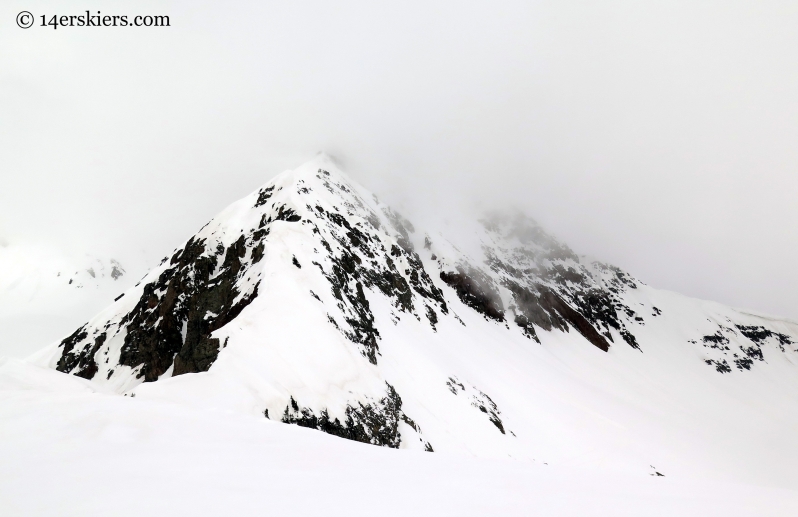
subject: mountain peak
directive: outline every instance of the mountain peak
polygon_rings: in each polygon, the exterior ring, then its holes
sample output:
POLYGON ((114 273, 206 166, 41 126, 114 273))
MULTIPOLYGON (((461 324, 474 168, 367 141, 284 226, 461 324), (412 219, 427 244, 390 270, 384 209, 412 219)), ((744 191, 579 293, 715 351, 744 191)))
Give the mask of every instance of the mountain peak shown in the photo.
POLYGON ((736 372, 751 372, 768 356, 796 353, 797 329, 725 309, 712 312, 691 301, 677 300, 652 290, 615 266, 583 260, 523 214, 489 214, 477 236, 480 246, 465 253, 440 234, 427 234, 346 176, 329 156, 321 154, 295 169, 280 174, 249 195, 226 208, 111 306, 41 356, 41 361, 58 370, 92 380, 118 392, 184 399, 240 410, 373 444, 441 450, 462 448, 490 453, 530 455, 534 444, 515 435, 515 429, 532 429, 527 414, 512 401, 526 399, 526 377, 500 379, 485 372, 514 371, 517 363, 533 369, 564 349, 592 364, 635 363, 659 350, 663 338, 693 349, 692 362, 707 376, 736 372))

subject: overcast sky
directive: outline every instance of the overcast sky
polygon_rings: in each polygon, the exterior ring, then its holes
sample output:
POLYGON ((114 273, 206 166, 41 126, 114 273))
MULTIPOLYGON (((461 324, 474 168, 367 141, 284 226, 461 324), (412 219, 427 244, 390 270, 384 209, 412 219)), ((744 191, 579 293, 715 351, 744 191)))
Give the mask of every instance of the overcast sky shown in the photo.
POLYGON ((578 252, 616 263, 650 285, 756 310, 798 319, 798 2, 750 1, 458 2, 261 2, 126 2, 5 0, 0 9, 0 237, 9 242, 44 241, 78 250, 130 257, 144 250, 152 258, 165 255, 229 203, 323 149, 340 158, 352 177, 408 212, 418 215, 471 212, 497 205, 518 205, 578 252), (169 28, 39 27, 40 16, 80 14, 89 9, 111 15, 169 15, 169 28), (21 30, 14 20, 22 9, 34 13, 37 24, 21 30))

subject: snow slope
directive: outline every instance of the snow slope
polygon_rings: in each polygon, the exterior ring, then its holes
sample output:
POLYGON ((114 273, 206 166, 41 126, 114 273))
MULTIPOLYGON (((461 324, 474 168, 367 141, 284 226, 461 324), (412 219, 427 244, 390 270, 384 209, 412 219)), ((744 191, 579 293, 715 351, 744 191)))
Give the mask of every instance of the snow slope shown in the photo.
POLYGON ((798 512, 798 494, 790 490, 691 478, 640 476, 504 459, 469 458, 458 455, 388 450, 244 414, 193 408, 185 405, 139 397, 131 398, 102 393, 97 384, 14 360, 0 361, 0 504, 0 514, 7 516, 189 516, 334 515, 526 516, 530 515, 583 516, 755 516, 794 515, 798 512))
POLYGON ((521 469, 534 479, 542 465, 564 469, 597 469, 609 479, 692 479, 798 489, 798 451, 793 438, 798 428, 798 325, 651 288, 617 268, 579 256, 520 214, 490 215, 475 223, 469 237, 452 242, 445 235, 425 233, 348 178, 330 159, 323 156, 281 175, 223 211, 122 297, 68 337, 31 358, 34 363, 90 380, 97 390, 133 396, 153 409, 180 403, 181 411, 210 410, 250 423, 253 419, 288 423, 371 444, 483 458, 476 465, 498 465, 487 460, 521 460, 521 469))

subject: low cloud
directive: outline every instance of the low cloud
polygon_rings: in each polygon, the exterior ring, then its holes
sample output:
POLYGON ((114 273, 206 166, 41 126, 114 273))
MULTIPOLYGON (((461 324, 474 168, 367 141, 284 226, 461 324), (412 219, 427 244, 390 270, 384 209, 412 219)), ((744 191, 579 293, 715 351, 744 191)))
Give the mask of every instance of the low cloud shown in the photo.
POLYGON ((497 206, 518 206, 577 251, 614 262, 651 285, 758 310, 798 318, 798 231, 798 162, 796 117, 798 10, 780 3, 678 2, 512 2, 495 5, 454 2, 414 2, 391 5, 357 2, 228 3, 130 2, 118 7, 99 2, 7 2, 0 8, 9 29, 0 33, 0 150, 0 238, 10 242, 38 240, 99 254, 162 257, 229 203, 322 150, 337 156, 351 176, 400 209, 422 220, 460 219, 497 206), (172 27, 139 29, 16 27, 10 24, 18 11, 72 15, 90 8, 113 14, 169 14, 172 27))

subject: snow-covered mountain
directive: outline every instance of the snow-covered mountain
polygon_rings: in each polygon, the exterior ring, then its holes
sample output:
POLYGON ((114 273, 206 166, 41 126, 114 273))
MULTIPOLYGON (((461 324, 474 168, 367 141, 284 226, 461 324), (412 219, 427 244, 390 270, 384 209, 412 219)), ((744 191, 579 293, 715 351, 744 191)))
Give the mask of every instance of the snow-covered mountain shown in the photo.
POLYGON ((59 248, 38 243, 22 242, 5 242, 0 239, 0 354, 7 355, 25 356, 58 338, 84 321, 87 315, 99 311, 129 286, 127 268, 114 258, 70 253, 59 248))
POLYGON ((475 223, 467 238, 424 232, 347 177, 330 158, 321 156, 292 171, 284 172, 250 195, 229 206, 115 302, 69 336, 36 355, 32 361, 89 380, 101 388, 121 394, 241 412, 376 445, 533 460, 542 464, 583 465, 655 475, 701 475, 798 487, 798 476, 791 467, 798 457, 793 437, 798 425, 798 324, 654 289, 616 267, 577 255, 522 214, 488 214, 475 223))

